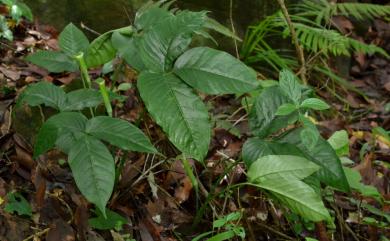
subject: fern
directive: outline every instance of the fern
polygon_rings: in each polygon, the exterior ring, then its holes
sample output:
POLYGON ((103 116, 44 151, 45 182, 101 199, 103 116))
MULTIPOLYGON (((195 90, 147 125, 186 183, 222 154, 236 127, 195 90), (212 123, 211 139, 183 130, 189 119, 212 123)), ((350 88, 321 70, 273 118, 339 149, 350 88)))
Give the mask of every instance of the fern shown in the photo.
POLYGON ((330 53, 336 56, 344 55, 345 56, 350 56, 354 52, 358 52, 366 54, 371 54, 378 53, 388 58, 390 57, 386 52, 386 51, 381 48, 371 44, 366 44, 358 41, 349 37, 345 36, 334 30, 324 28, 314 27, 299 23, 293 23, 294 27, 296 30, 297 36, 300 42, 306 50, 317 52, 322 51, 326 56, 330 53))
POLYGON ((390 6, 386 6, 366 3, 331 3, 326 0, 319 0, 315 1, 309 0, 304 0, 303 2, 298 4, 294 5, 293 9, 300 12, 298 13, 302 16, 308 16, 315 17, 316 21, 318 24, 324 21, 328 23, 331 19, 332 16, 339 15, 348 17, 352 17, 360 21, 367 19, 371 19, 389 16, 390 14, 390 6))

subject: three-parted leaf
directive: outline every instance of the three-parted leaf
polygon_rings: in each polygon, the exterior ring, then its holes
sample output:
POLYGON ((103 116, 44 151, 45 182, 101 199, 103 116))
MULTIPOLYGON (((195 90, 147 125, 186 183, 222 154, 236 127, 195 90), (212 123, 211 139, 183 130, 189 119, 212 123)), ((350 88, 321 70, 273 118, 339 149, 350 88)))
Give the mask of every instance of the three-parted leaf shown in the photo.
POLYGON ((164 74, 145 72, 140 75, 137 83, 140 94, 148 110, 154 119, 163 129, 167 134, 171 142, 182 152, 200 161, 202 161, 208 151, 211 135, 208 112, 204 104, 198 96, 194 93, 192 89, 172 74, 164 74))
POLYGON ((68 161, 72 171, 77 186, 81 192, 87 199, 89 201, 95 204, 105 216, 105 207, 112 193, 115 179, 115 170, 114 159, 105 145, 100 141, 94 137, 86 135, 78 140, 69 151, 68 161))
POLYGON ((216 50, 206 47, 198 47, 189 50, 179 57, 175 64, 174 72, 189 85, 202 92, 210 94, 218 94, 241 93, 250 91, 259 86, 256 77, 256 72, 234 57, 227 53, 222 51, 216 50))
POLYGON ((47 51, 41 50, 26 57, 26 60, 36 65, 46 69, 50 72, 56 73, 60 73, 66 71, 72 72, 77 70, 79 68, 78 67, 75 61, 74 61, 64 53, 56 51, 47 51))
POLYGON ((128 122, 124 120, 119 119, 106 116, 99 116, 93 118, 89 120, 86 126, 86 132, 91 135, 108 142, 125 150, 137 151, 142 152, 157 153, 157 151, 150 142, 148 138, 144 135, 142 131, 135 126, 128 122))
POLYGON ((317 174, 320 181, 328 185, 339 189, 346 192, 350 192, 350 189, 346 178, 339 158, 335 152, 330 144, 320 136, 316 143, 310 150, 307 148, 302 140, 301 135, 303 128, 299 128, 291 131, 279 139, 280 142, 292 144, 296 146, 312 161, 318 165, 322 167, 317 174))
POLYGON ((85 116, 80 113, 76 112, 62 112, 49 118, 42 126, 37 136, 36 142, 34 146, 34 158, 44 153, 54 147, 58 138, 60 133, 68 133, 73 132, 77 133, 83 131, 84 131, 87 120, 85 116))
POLYGON ((70 23, 64 28, 59 37, 59 42, 58 42, 61 49, 61 50, 70 56, 75 56, 81 52, 85 53, 89 45, 89 42, 85 34, 72 23, 70 23))

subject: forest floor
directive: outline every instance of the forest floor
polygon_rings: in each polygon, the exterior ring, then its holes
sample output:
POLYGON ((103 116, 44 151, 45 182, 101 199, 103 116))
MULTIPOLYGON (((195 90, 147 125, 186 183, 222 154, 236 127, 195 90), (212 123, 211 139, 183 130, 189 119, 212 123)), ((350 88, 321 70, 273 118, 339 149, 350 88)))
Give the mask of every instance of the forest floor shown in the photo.
MULTIPOLYGON (((50 110, 15 106, 18 95, 28 84, 43 80, 70 88, 78 82, 78 73, 52 74, 23 60, 34 48, 58 50, 58 31, 49 26, 23 23, 16 29, 14 42, 1 42, 0 53, 0 241, 39 240, 57 241, 62 240, 127 240, 131 237, 137 240, 189 240, 199 234, 211 230, 214 216, 241 210, 244 214, 241 224, 247 232, 247 240, 301 240, 305 235, 320 236, 324 225, 302 227, 299 223, 284 218, 280 209, 254 189, 245 187, 228 195, 218 195, 226 186, 245 181, 245 171, 243 165, 231 165, 240 158, 241 147, 249 135, 245 111, 241 106, 240 100, 232 96, 204 97, 217 121, 205 166, 192 162, 198 174, 200 193, 195 193, 191 181, 186 175, 180 161, 165 162, 150 155, 120 152, 115 156, 126 160, 114 193, 108 205, 109 209, 121 214, 129 222, 120 229, 102 230, 91 229, 87 220, 94 215, 89 209, 89 205, 77 189, 66 161, 66 156, 57 151, 52 151, 38 160, 32 159, 32 149, 34 138, 45 116, 50 115, 50 110), (215 209, 208 208, 198 221, 202 224, 191 230, 194 220, 209 193, 214 197, 207 206, 215 209), (15 213, 5 211, 4 206, 11 203, 15 213), (14 192, 22 194, 23 198, 10 194, 14 192)), ((327 115, 317 117, 318 125, 323 136, 327 138, 335 131, 346 129, 349 135, 350 159, 354 162, 352 166, 362 174, 364 184, 374 185, 387 201, 382 207, 374 198, 364 198, 357 193, 345 194, 336 194, 334 203, 327 207, 336 211, 338 218, 333 240, 379 240, 384 237, 390 238, 390 229, 369 221, 369 217, 390 223, 390 138, 383 133, 373 133, 373 129, 378 126, 390 131, 390 60, 377 56, 356 55, 352 57, 348 77, 351 84, 363 92, 365 96, 331 85, 334 94, 317 85, 317 93, 333 107, 327 115)), ((134 89, 123 92, 127 99, 124 103, 117 103, 114 107, 114 116, 132 121, 137 120, 144 109, 134 89)), ((390 25, 376 19, 362 40, 379 45, 390 52, 390 25)), ((155 140, 159 140, 158 146, 174 156, 176 151, 163 135, 158 127, 147 120, 139 126, 155 140)), ((120 76, 119 83, 134 83, 136 77, 133 71, 126 69, 120 76)), ((101 75, 99 70, 89 72, 93 76, 101 75)), ((345 22, 341 22, 343 28, 353 27, 345 22)))

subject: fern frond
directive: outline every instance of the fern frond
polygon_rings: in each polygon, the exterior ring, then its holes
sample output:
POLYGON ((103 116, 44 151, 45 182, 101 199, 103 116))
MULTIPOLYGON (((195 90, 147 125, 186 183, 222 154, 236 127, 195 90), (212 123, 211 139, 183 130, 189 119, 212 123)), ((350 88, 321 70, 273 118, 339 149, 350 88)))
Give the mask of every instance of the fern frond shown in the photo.
POLYGON ((377 18, 385 17, 390 15, 390 6, 379 5, 375 4, 363 3, 331 3, 326 0, 305 0, 298 4, 293 5, 292 9, 297 12, 297 15, 315 18, 316 23, 320 24, 324 21, 329 22, 332 16, 339 15, 348 17, 352 17, 358 20, 372 19, 377 18))
POLYGON ((390 57, 386 52, 386 51, 381 48, 371 44, 369 45, 358 41, 349 37, 343 35, 336 31, 323 28, 313 27, 304 24, 298 23, 294 23, 298 39, 305 49, 315 52, 321 52, 326 55, 330 53, 336 56, 342 55, 349 56, 354 52, 360 52, 366 54, 371 54, 378 53, 388 58, 390 57))

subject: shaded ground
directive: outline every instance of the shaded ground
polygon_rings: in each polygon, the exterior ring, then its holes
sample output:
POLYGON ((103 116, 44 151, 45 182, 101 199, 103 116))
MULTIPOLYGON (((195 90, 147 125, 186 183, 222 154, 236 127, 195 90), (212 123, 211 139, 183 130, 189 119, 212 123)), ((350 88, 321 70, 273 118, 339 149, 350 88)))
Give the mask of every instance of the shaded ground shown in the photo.
MULTIPOLYGON (((200 182, 200 194, 195 194, 190 179, 185 175, 181 162, 174 159, 162 160, 154 156, 123 152, 116 152, 116 160, 123 159, 125 163, 118 183, 108 207, 124 216, 128 222, 121 231, 104 231, 92 230, 88 224, 88 218, 94 215, 89 205, 76 188, 64 155, 54 150, 38 160, 32 160, 32 147, 35 136, 44 118, 52 114, 52 110, 26 107, 16 108, 15 103, 17 97, 26 85, 42 80, 72 88, 78 84, 78 74, 51 74, 24 61, 23 57, 36 48, 45 49, 58 49, 57 38, 58 32, 49 26, 31 25, 24 23, 17 28, 14 42, 1 43, 0 88, 0 200, 2 207, 8 202, 6 194, 15 191, 20 192, 32 207, 32 216, 11 214, 0 207, 0 240, 8 241, 25 240, 125 240, 128 236, 141 241, 158 240, 189 240, 198 234, 210 230, 213 217, 239 210, 243 210, 244 216, 241 224, 247 231, 247 240, 298 240, 303 238, 293 231, 301 228, 302 235, 322 235, 323 225, 300 227, 301 223, 293 218, 287 219, 283 217, 284 210, 253 188, 243 188, 229 192, 222 192, 227 185, 245 181, 244 168, 234 160, 240 160, 241 146, 249 135, 245 112, 240 106, 240 100, 232 96, 204 97, 217 124, 213 132, 213 137, 205 167, 194 163, 200 182), (196 219, 197 209, 207 202, 207 208, 199 220, 196 219), (190 228, 195 219, 200 224, 194 229, 190 228), (212 193, 213 199, 208 202, 205 197, 212 193)), ((351 158, 354 162, 353 166, 362 174, 364 183, 374 185, 389 202, 390 198, 389 186, 390 172, 390 140, 385 136, 372 134, 372 128, 380 126, 386 130, 390 130, 390 62, 382 57, 357 55, 353 58, 348 72, 352 84, 364 92, 365 97, 350 91, 343 90, 328 83, 340 98, 318 86, 318 93, 332 105, 332 111, 325 116, 317 116, 323 136, 328 137, 336 130, 347 129, 350 138, 351 158)), ((375 217, 389 223, 390 207, 388 202, 381 206, 376 200, 364 198, 355 193, 348 196, 338 193, 333 200, 327 200, 327 205, 338 217, 334 240, 377 240, 381 237, 390 237, 390 228, 364 222, 362 217, 375 217)), ((126 101, 115 105, 115 116, 135 122, 142 117, 144 109, 134 89, 132 89, 122 93, 128 97, 126 101)), ((390 51, 390 25, 376 19, 373 25, 365 28, 364 41, 377 44, 390 51)), ((139 125, 168 157, 175 157, 177 152, 164 136, 159 128, 149 119, 144 119, 139 125)), ((119 83, 135 81, 135 74, 129 69, 125 69, 120 75, 119 83)), ((95 76, 100 74, 98 69, 90 73, 95 76)))

